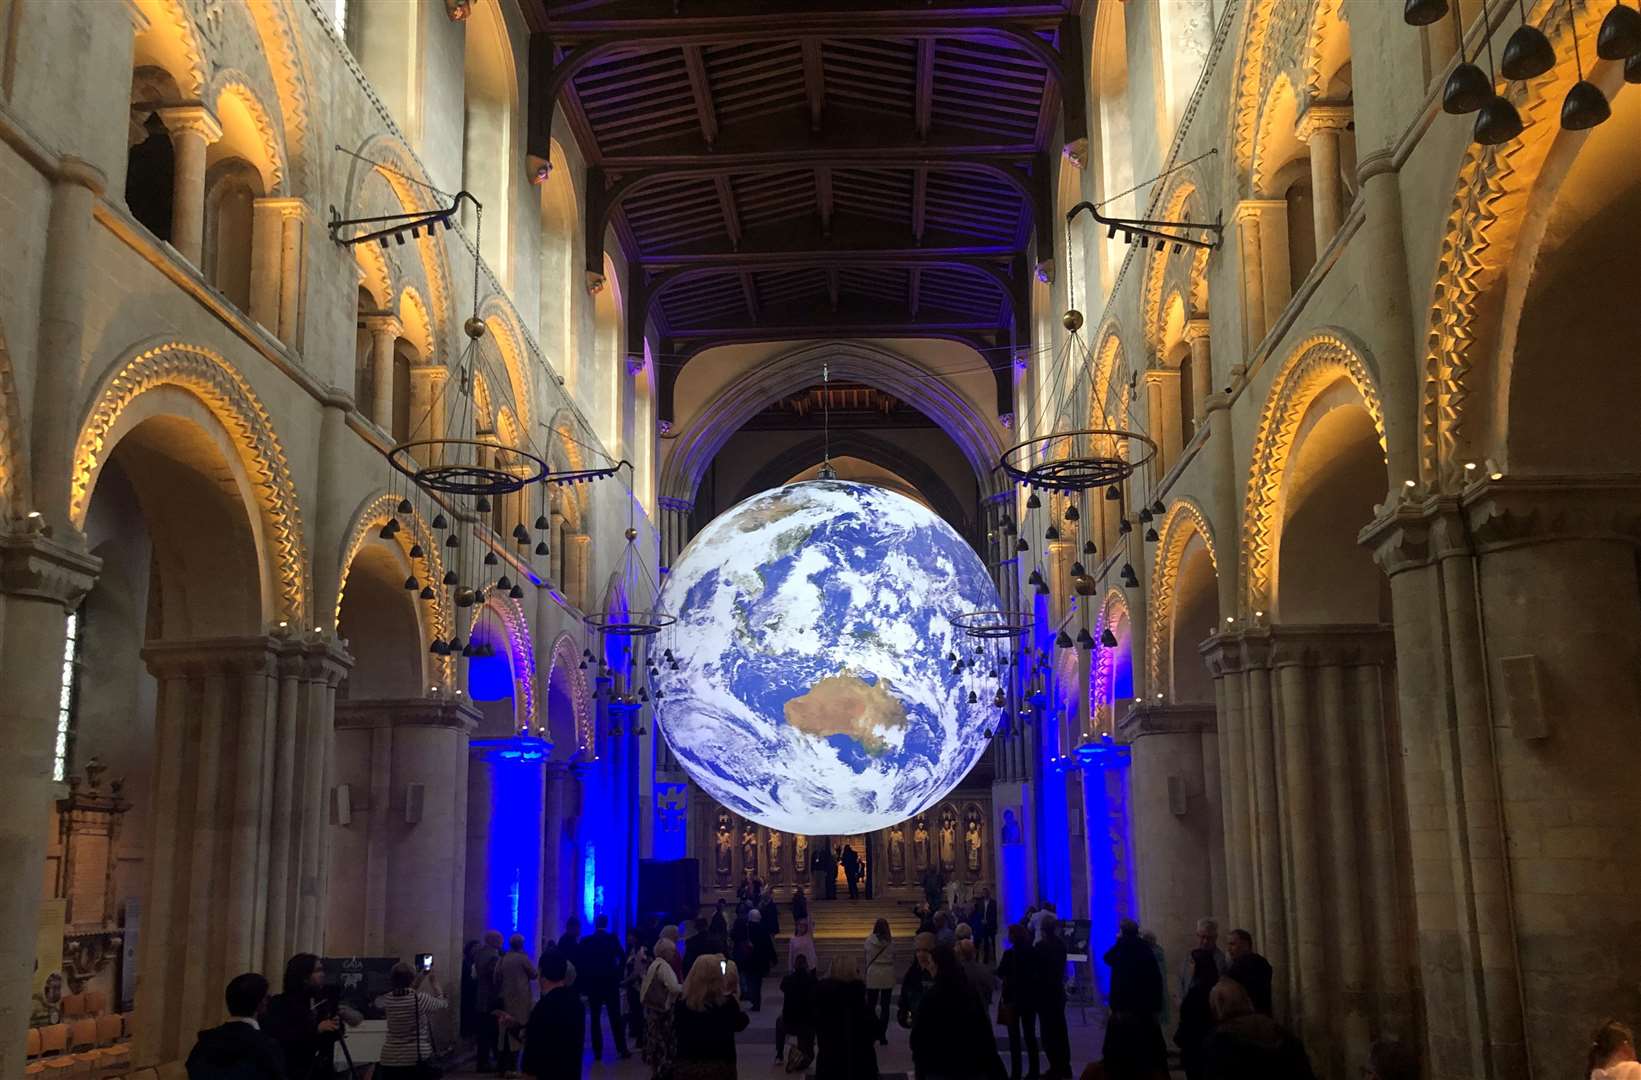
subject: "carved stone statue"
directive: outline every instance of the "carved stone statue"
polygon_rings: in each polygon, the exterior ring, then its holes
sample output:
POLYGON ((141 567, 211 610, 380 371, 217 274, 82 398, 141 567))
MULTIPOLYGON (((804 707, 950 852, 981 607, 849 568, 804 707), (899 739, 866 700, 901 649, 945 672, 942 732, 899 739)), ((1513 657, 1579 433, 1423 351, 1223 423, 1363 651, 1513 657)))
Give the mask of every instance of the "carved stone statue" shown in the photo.
POLYGON ((715 875, 720 885, 728 885, 732 878, 732 841, 729 814, 721 811, 718 816, 715 834, 715 875))
POLYGON ((978 811, 971 807, 965 826, 965 846, 967 869, 972 874, 977 874, 981 871, 982 829, 978 811))
POLYGON ((743 866, 743 873, 749 873, 756 877, 758 873, 758 848, 756 828, 751 822, 743 823, 741 839, 743 866))
POLYGON ((778 881, 782 878, 782 853, 784 838, 784 834, 771 829, 768 834, 768 877, 770 885, 778 881))
POLYGON ((904 831, 902 825, 895 825, 888 830, 888 866, 891 884, 903 884, 905 879, 905 848, 904 831))
POLYGON ((913 855, 915 868, 920 875, 930 864, 930 855, 929 836, 925 816, 920 815, 915 821, 913 835, 913 855))
POLYGON ((1012 845, 1021 843, 1021 832, 1019 822, 1013 809, 1004 808, 1002 815, 1000 842, 1005 845, 1012 845))
POLYGON ((804 881, 804 875, 808 866, 808 837, 796 833, 793 837, 793 859, 792 864, 794 871, 793 877, 795 882, 800 883, 804 881))
POLYGON ((957 824, 955 812, 948 805, 941 814, 940 833, 940 863, 943 870, 949 874, 955 872, 957 865, 956 834, 957 824))

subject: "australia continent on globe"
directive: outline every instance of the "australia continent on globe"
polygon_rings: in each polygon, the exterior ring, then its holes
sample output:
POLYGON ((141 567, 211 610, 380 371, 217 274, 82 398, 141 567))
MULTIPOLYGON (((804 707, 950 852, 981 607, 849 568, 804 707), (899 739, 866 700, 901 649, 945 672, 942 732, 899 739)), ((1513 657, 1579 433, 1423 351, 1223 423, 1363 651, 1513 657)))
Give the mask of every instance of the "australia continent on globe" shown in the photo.
POLYGON ((851 834, 885 827, 919 813, 939 800, 966 775, 986 745, 986 730, 994 720, 990 685, 980 686, 975 671, 954 671, 948 654, 972 652, 974 643, 953 623, 956 615, 1000 606, 994 584, 979 557, 954 529, 925 506, 889 489, 851 482, 819 480, 786 485, 746 499, 707 525, 674 562, 662 592, 662 605, 679 618, 661 642, 677 658, 677 670, 664 664, 657 685, 658 724, 679 762, 706 792, 736 813, 778 830, 813 835, 851 834))

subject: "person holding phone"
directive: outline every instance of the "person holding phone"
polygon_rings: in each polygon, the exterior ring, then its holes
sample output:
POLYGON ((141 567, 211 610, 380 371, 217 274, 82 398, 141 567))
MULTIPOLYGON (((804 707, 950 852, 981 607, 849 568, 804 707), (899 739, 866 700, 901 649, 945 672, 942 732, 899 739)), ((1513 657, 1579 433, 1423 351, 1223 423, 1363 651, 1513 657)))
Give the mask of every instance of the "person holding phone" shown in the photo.
POLYGON ((750 1020, 737 1004, 731 979, 734 968, 722 955, 707 954, 695 960, 683 985, 682 998, 675 1007, 674 1020, 676 1051, 673 1067, 674 1080, 736 1080, 735 1035, 747 1027, 750 1020))
POLYGON ((431 1015, 447 1008, 448 1000, 431 974, 432 960, 431 953, 417 956, 415 966, 401 962, 395 965, 390 974, 392 990, 376 999, 375 1005, 385 1013, 387 1029, 374 1080, 422 1080, 436 1051, 431 1025, 431 1015))
POLYGON ((343 1036, 342 1025, 355 1026, 363 1019, 358 1013, 341 1005, 338 994, 327 993, 320 957, 311 953, 299 953, 289 959, 284 973, 281 992, 270 1000, 264 1025, 268 1033, 283 1049, 288 1080, 308 1080, 315 1077, 329 1077, 333 1071, 331 1064, 335 1045, 343 1036))

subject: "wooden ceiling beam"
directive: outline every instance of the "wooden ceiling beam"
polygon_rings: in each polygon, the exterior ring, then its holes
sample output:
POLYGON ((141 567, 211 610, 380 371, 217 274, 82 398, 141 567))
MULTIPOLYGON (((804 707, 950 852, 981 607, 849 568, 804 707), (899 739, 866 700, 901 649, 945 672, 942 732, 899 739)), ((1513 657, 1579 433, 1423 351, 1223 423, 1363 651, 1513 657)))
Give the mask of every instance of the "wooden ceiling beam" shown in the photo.
POLYGON ((742 235, 742 224, 733 189, 727 176, 717 176, 714 183, 725 225, 732 247, 739 251, 742 235))
POLYGON ((928 169, 919 167, 913 171, 913 188, 911 204, 912 229, 914 241, 921 245, 926 225, 928 181, 928 169))
POLYGON ((743 270, 738 274, 749 318, 755 324, 760 321, 760 306, 756 284, 750 271, 743 270))
POLYGON ((922 273, 921 268, 913 267, 910 271, 908 287, 908 305, 912 318, 916 319, 919 313, 921 282, 922 273))
POLYGON ((818 215, 820 220, 822 235, 829 237, 832 231, 832 221, 834 210, 834 199, 832 181, 832 170, 828 165, 815 168, 815 185, 818 215))
POLYGON ((932 37, 918 40, 915 85, 914 126, 919 143, 928 139, 931 124, 933 95, 934 61, 937 43, 932 37))
POLYGON ((802 40, 802 50, 805 90, 810 113, 811 131, 816 133, 821 130, 825 101, 824 63, 820 39, 812 37, 802 40))
POLYGON ((834 315, 839 311, 841 284, 841 276, 839 270, 835 267, 827 269, 827 282, 830 310, 834 315))
POLYGON ((719 129, 711 85, 707 75, 702 47, 692 44, 683 46, 682 51, 689 80, 694 108, 703 139, 710 150, 716 146, 719 129))

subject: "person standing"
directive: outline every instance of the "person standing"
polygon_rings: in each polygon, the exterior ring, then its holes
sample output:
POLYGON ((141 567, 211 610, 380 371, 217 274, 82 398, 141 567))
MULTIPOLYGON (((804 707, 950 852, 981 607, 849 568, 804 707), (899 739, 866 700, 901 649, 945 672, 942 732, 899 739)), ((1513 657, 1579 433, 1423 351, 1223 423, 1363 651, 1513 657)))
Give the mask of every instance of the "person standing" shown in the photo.
POLYGON ((959 939, 954 951, 962 970, 981 1001, 989 1020, 993 1003, 997 989, 997 977, 991 967, 979 961, 978 952, 973 939, 959 939))
POLYGON ((823 849, 825 877, 825 899, 830 900, 837 899, 837 884, 836 880, 839 860, 829 845, 823 849))
POLYGON ((286 1080, 285 1061, 280 1046, 261 1030, 258 1018, 267 1005, 269 984, 265 977, 255 972, 238 975, 227 984, 224 996, 229 1020, 220 1026, 200 1031, 197 1040, 186 1061, 188 1080, 286 1080))
POLYGON ((794 922, 809 919, 809 908, 808 899, 801 885, 794 890, 791 905, 794 922))
MULTIPOLYGON (((498 1018, 501 1032, 500 1048, 501 1052, 500 1064, 504 1075, 516 1075, 525 1028, 534 1006, 534 985, 540 975, 525 950, 524 935, 515 933, 508 939, 508 951, 497 964, 497 998, 502 1015, 498 1018)), ((563 956, 562 950, 550 949, 546 956, 563 956)))
POLYGON ((783 995, 781 1012, 776 1021, 775 1036, 775 1061, 780 1064, 785 1057, 786 1041, 789 1036, 795 1040, 797 1056, 787 1067, 790 1072, 804 1072, 814 1056, 817 978, 806 956, 800 953, 794 957, 790 972, 781 980, 780 987, 783 995))
POLYGON ((932 911, 939 909, 943 896, 943 879, 939 870, 935 866, 930 866, 921 877, 920 882, 928 908, 932 911))
POLYGON ((1246 989, 1257 1013, 1272 1017, 1272 990, 1273 970, 1266 958, 1256 952, 1251 934, 1248 930, 1239 928, 1231 931, 1227 941, 1229 962, 1221 973, 1235 980, 1246 989))
MULTIPOLYGON (((1067 951, 1060 935, 1057 920, 1052 912, 1040 922, 1040 939, 1033 945, 1038 975, 1037 1008, 1043 1047, 1048 1066, 1047 1076, 1052 1080, 1071 1080, 1071 1055, 1066 1015, 1065 973, 1067 961, 1067 951)), ((1151 957, 1148 948, 1145 956, 1151 957)))
MULTIPOLYGON (((1225 953, 1218 945, 1218 925, 1215 919, 1204 917, 1197 921, 1195 929, 1195 949, 1206 949, 1214 954, 1216 965, 1221 975, 1228 974, 1229 960, 1225 953)), ((1188 990, 1194 971, 1194 965, 1189 954, 1180 969, 1178 977, 1178 995, 1182 999, 1188 990)))
POLYGON ((921 1080, 945 1080, 951 1078, 1001 1080, 1005 1075, 986 1013, 950 946, 940 946, 918 957, 929 982, 916 1010, 909 1039, 916 1073, 921 1080))
POLYGON ((1129 919, 1122 919, 1118 941, 1104 954, 1104 961, 1111 969, 1108 1003, 1110 1011, 1103 1052, 1107 1070, 1114 1078, 1149 1077, 1166 1067, 1166 1046, 1155 1016, 1160 1011, 1163 988, 1153 952, 1140 938, 1137 924, 1129 919))
POLYGON ((726 990, 726 963, 720 955, 702 955, 694 961, 682 987, 682 996, 674 1010, 676 1048, 673 1075, 677 1080, 736 1080, 735 1035, 748 1026, 748 1018, 737 1005, 732 993, 726 990))
POLYGON ((933 933, 919 932, 914 939, 914 959, 901 981, 899 1002, 897 1012, 897 1021, 902 1028, 911 1028, 916 1012, 929 981, 929 974, 933 969, 930 957, 937 944, 933 933))
POLYGON ((781 931, 779 915, 779 906, 774 896, 774 889, 770 888, 763 895, 757 907, 760 915, 760 920, 765 930, 772 938, 778 936, 781 931))
POLYGON ((580 997, 568 983, 568 964, 562 952, 555 949, 543 956, 540 974, 542 995, 529 1014, 524 1038, 523 1071, 539 1080, 581 1080, 585 1024, 584 1009, 580 997))
POLYGON ((815 899, 820 899, 826 897, 826 872, 828 857, 828 846, 824 843, 815 848, 810 857, 810 864, 809 868, 812 881, 812 892, 815 899))
POLYGON ((1007 1028, 1010 1052, 1010 1080, 1022 1080, 1021 1061, 1022 1040, 1028 1056, 1026 1080, 1035 1080, 1039 1075, 1039 1050, 1036 1006, 1039 976, 1030 932, 1023 923, 1015 923, 1008 928, 1009 947, 998 962, 997 973, 1001 983, 998 1022, 1007 1028))
POLYGON ((880 1029, 878 1020, 867 1001, 867 989, 861 978, 859 962, 852 955, 840 954, 833 959, 827 978, 821 980, 816 992, 816 1029, 817 1051, 815 1080, 876 1080, 878 1073, 874 1041, 880 1029))
POLYGON ((868 1004, 876 1013, 876 1034, 879 1045, 888 1045, 887 1035, 892 995, 896 980, 893 968, 893 948, 892 935, 887 918, 876 919, 872 932, 865 941, 864 958, 864 982, 868 1004))
POLYGON ((331 1062, 336 1042, 340 1039, 343 1020, 339 1006, 324 994, 324 973, 318 955, 300 952, 289 959, 284 973, 281 993, 270 999, 263 1022, 264 1030, 281 1046, 285 1059, 285 1071, 289 1080, 308 1080, 313 1077, 328 1078, 332 1072, 331 1062))
POLYGON ((503 938, 499 931, 492 929, 485 932, 481 946, 475 951, 473 961, 475 1056, 475 1071, 482 1073, 492 1071, 496 1063, 500 1031, 496 1015, 497 1003, 497 968, 502 955, 503 938))
POLYGON ((818 971, 818 960, 813 937, 807 920, 799 920, 794 928, 793 936, 789 939, 788 958, 787 966, 789 970, 795 969, 797 960, 801 958, 807 960, 809 969, 813 972, 818 971))
POLYGON ((637 930, 629 930, 627 934, 627 947, 621 983, 625 1008, 625 1013, 622 1023, 623 1032, 631 1044, 641 1044, 644 1036, 644 1017, 641 1004, 640 986, 652 960, 651 950, 647 948, 637 930))
POLYGON ((376 998, 375 1005, 384 1012, 386 1019, 386 1034, 373 1080, 419 1080, 424 1065, 433 1055, 435 1050, 430 1018, 432 1013, 443 1011, 449 1004, 429 972, 419 974, 408 964, 401 961, 390 972, 391 991, 376 998), (422 990, 424 983, 431 991, 422 990))
POLYGON ((1197 949, 1191 955, 1194 970, 1192 981, 1180 1005, 1180 1021, 1173 1038, 1180 1052, 1182 1066, 1188 1080, 1204 1080, 1206 1073, 1206 1042, 1215 1024, 1210 1004, 1210 993, 1221 977, 1211 950, 1197 949))
POLYGON ((850 845, 845 844, 842 853, 842 860, 849 897, 852 900, 858 899, 858 882, 860 870, 859 857, 850 845))
POLYGON ((1167 1032, 1172 1025, 1172 996, 1168 991, 1167 964, 1164 951, 1153 932, 1142 927, 1140 938, 1152 952, 1157 964, 1159 976, 1163 984, 1162 1006, 1157 1015, 1159 1029, 1167 1032))
POLYGON ((736 955, 736 960, 741 966, 750 1010, 756 1012, 761 1010, 763 981, 774 967, 777 957, 771 936, 762 923, 761 913, 755 909, 747 915, 747 956, 736 955))
POLYGON ((556 943, 559 951, 565 956, 568 961, 573 962, 581 935, 581 924, 577 917, 571 916, 566 921, 565 930, 556 943))
POLYGON ((1216 1080, 1315 1080, 1302 1042, 1270 1018, 1256 1013, 1245 989, 1233 979, 1221 978, 1210 993, 1210 1004, 1217 1022, 1204 1051, 1206 1074, 1216 1080))
POLYGON ((1607 1020, 1592 1035, 1587 1057, 1587 1075, 1590 1080, 1641 1080, 1641 1064, 1638 1065, 1633 1031, 1629 1026, 1615 1020, 1607 1020))
POLYGON ((608 915, 600 912, 594 919, 594 932, 580 941, 574 954, 578 991, 586 997, 591 1028, 591 1044, 595 1061, 602 1061, 603 1039, 601 1013, 607 1014, 616 1053, 621 1060, 630 1057, 622 1029, 620 1010, 620 985, 625 958, 623 951, 615 936, 608 931, 608 915))
POLYGON ((993 965, 996 961, 996 940, 999 927, 997 902, 991 898, 988 889, 982 888, 977 893, 969 919, 974 935, 974 939, 982 962, 993 965))
POLYGON ((681 983, 676 974, 677 948, 673 942, 664 937, 656 943, 656 955, 640 984, 640 997, 643 1009, 644 1024, 643 1061, 652 1069, 652 1080, 663 1080, 671 1074, 676 1045, 673 1023, 673 1008, 681 992, 681 983))

